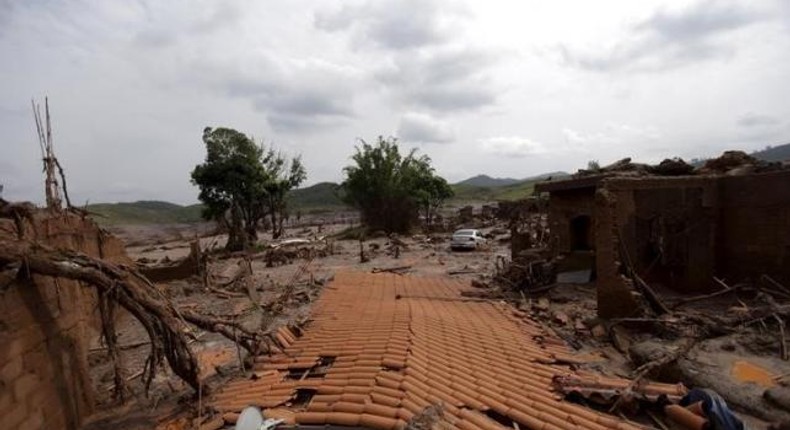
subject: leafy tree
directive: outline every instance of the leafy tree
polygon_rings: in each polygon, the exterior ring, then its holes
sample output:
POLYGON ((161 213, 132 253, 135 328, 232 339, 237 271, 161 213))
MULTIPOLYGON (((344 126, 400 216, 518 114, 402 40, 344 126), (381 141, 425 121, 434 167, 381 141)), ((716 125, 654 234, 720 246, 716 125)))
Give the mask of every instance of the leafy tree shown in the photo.
POLYGON ((401 155, 396 138, 385 139, 380 135, 375 146, 362 141, 352 158, 355 164, 344 168, 345 179, 341 186, 341 194, 344 201, 360 210, 363 222, 370 228, 390 232, 406 232, 414 225, 422 208, 427 218, 432 219, 444 200, 452 195, 452 191, 444 179, 435 175, 430 158, 424 155, 418 156, 415 148, 405 155, 401 155))
POLYGON ((208 152, 204 163, 196 166, 191 175, 192 183, 200 187, 199 199, 206 205, 202 216, 207 219, 215 220, 227 230, 229 236, 226 249, 232 251, 245 249, 256 241, 258 228, 267 215, 271 215, 273 234, 282 233, 282 222, 278 220, 286 210, 285 196, 290 189, 300 184, 306 177, 305 171, 298 157, 289 162, 280 154, 256 144, 251 138, 233 129, 206 127, 202 138, 208 152))
POLYGON ((432 227, 440 209, 446 200, 450 198, 454 195, 453 190, 444 178, 431 174, 423 179, 415 195, 419 204, 419 208, 424 218, 428 229, 432 227))
POLYGON ((279 238, 283 233, 283 222, 288 217, 287 200, 286 201, 287 194, 290 190, 299 186, 306 178, 306 171, 301 162, 300 157, 295 157, 289 162, 279 153, 275 154, 270 152, 264 160, 264 167, 269 175, 269 179, 264 186, 267 207, 269 214, 271 223, 273 238, 279 238))

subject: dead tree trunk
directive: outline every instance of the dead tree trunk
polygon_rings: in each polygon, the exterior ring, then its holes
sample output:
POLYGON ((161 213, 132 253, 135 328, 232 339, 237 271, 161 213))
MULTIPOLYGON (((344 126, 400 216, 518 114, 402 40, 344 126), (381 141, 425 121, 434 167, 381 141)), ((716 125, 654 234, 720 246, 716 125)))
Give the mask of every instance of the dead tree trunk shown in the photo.
MULTIPOLYGON (((48 98, 45 98, 45 118, 42 120, 40 106, 33 101, 32 104, 37 133, 42 154, 42 158, 45 175, 45 193, 47 208, 56 210, 60 210, 62 206, 59 189, 59 185, 56 178, 56 169, 60 166, 54 154, 50 117, 48 103, 48 98)), ((65 176, 60 168, 61 177, 65 182, 65 176)))

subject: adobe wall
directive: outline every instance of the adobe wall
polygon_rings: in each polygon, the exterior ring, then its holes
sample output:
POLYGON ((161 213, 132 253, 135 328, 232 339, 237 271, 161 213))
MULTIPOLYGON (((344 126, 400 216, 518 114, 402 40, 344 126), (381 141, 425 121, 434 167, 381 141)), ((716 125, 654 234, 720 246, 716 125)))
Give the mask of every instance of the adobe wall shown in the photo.
POLYGON ((605 189, 598 189, 595 195, 595 214, 593 227, 596 233, 596 287, 598 316, 605 318, 616 318, 637 316, 641 308, 640 304, 628 279, 622 273, 620 258, 620 250, 621 246, 619 228, 620 217, 629 213, 621 210, 628 202, 620 199, 630 197, 627 193, 616 194, 605 189))
MULTIPOLYGON (((0 428, 5 430, 50 428, 55 429, 76 429, 93 410, 93 391, 87 372, 87 343, 89 336, 96 333, 97 319, 95 291, 69 280, 35 276, 32 283, 0 278, 0 325, 0 401, 0 428)), ((43 211, 37 211, 31 221, 24 221, 22 234, 26 240, 33 240, 55 247, 76 250, 91 256, 128 263, 122 242, 103 232, 91 221, 69 213, 50 216, 43 211)), ((0 219, 0 239, 15 239, 19 233, 13 220, 0 219)))
MULTIPOLYGON (((549 227, 554 240, 556 241, 556 252, 561 253, 567 253, 572 251, 571 225, 571 221, 578 216, 587 216, 594 220, 595 206, 595 188, 585 188, 581 189, 556 191, 551 194, 548 212, 549 227)), ((589 243, 595 244, 595 227, 591 224, 590 231, 589 243)))
POLYGON ((786 285, 790 285, 790 170, 770 173, 734 176, 713 176, 609 178, 599 184, 594 208, 590 210, 585 188, 573 193, 566 190, 552 192, 550 207, 550 225, 560 244, 558 252, 570 249, 570 220, 579 214, 592 213, 594 221, 599 315, 606 317, 628 316, 631 297, 621 276, 621 254, 648 283, 657 283, 686 292, 701 292, 715 288, 712 277, 722 277, 733 283, 747 278, 754 280, 765 274, 786 285))
POLYGON ((719 242, 716 267, 717 273, 734 281, 739 281, 747 278, 756 279, 764 274, 768 274, 777 281, 790 287, 790 171, 780 172, 730 177, 722 177, 719 182, 720 192, 720 209, 719 242))
POLYGON ((619 179, 605 181, 603 186, 618 196, 619 226, 622 242, 632 265, 649 282, 656 282, 681 291, 706 291, 712 287, 716 259, 718 204, 718 188, 715 177, 676 177, 670 178, 619 179))

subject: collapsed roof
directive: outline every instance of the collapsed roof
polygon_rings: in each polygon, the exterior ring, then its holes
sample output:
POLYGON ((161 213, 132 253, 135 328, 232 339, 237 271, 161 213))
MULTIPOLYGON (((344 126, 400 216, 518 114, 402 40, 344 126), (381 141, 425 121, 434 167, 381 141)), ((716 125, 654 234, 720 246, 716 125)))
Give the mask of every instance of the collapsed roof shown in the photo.
MULTIPOLYGON (((465 297, 461 294, 467 287, 459 282, 438 278, 422 278, 385 274, 347 272, 338 274, 315 304, 312 321, 301 336, 284 327, 277 335, 283 347, 282 353, 256 359, 255 378, 228 383, 212 400, 212 406, 232 420, 243 408, 252 405, 264 408, 265 417, 285 420, 285 424, 356 426, 379 429, 401 429, 431 408, 441 405, 435 419, 446 426, 463 429, 512 429, 514 423, 529 429, 636 429, 641 428, 619 417, 601 413, 568 401, 555 386, 555 380, 564 378, 615 391, 629 386, 630 381, 602 377, 574 370, 570 364, 583 362, 586 358, 573 355, 564 342, 538 323, 525 319, 525 315, 505 304, 465 297)), ((649 384, 644 390, 654 396, 662 394, 677 397, 686 392, 682 385, 649 384)))

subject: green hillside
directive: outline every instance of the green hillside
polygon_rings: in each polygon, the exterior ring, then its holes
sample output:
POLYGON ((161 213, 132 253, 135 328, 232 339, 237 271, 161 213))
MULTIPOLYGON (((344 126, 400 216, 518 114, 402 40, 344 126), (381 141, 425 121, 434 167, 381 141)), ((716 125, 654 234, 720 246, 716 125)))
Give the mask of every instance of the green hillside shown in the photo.
POLYGON ((200 221, 202 205, 198 204, 186 206, 160 201, 139 201, 130 203, 105 203, 88 205, 86 209, 94 214, 94 218, 98 223, 107 225, 128 224, 192 223, 200 221))
MULTIPOLYGON (((103 225, 142 224, 192 223, 201 221, 201 204, 185 206, 161 201, 139 201, 130 203, 105 203, 88 205, 87 210, 95 215, 96 221, 103 225)), ((455 196, 450 202, 460 203, 520 199, 531 195, 535 184, 540 179, 533 178, 506 185, 494 186, 478 186, 461 183, 452 185, 455 196)), ((288 198, 292 213, 299 211, 306 214, 350 209, 339 198, 336 193, 337 183, 324 182, 292 191, 288 198)))
POLYGON ((539 180, 530 180, 507 185, 491 187, 474 186, 463 184, 456 184, 452 185, 455 195, 451 202, 494 201, 503 200, 518 200, 530 196, 534 189, 535 184, 539 180))
POLYGON ((338 185, 330 182, 323 182, 308 187, 294 190, 289 193, 288 198, 289 205, 292 209, 310 213, 347 209, 348 207, 340 200, 335 191, 338 185))
POLYGON ((515 184, 521 182, 521 180, 510 178, 494 178, 484 174, 480 174, 454 184, 460 186, 483 187, 496 187, 515 184))

